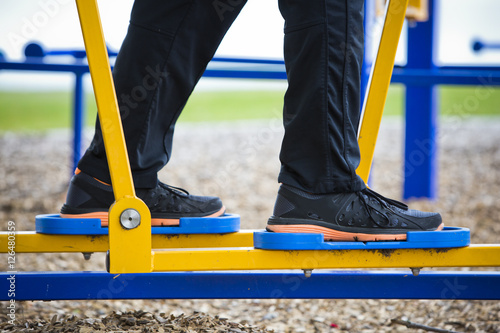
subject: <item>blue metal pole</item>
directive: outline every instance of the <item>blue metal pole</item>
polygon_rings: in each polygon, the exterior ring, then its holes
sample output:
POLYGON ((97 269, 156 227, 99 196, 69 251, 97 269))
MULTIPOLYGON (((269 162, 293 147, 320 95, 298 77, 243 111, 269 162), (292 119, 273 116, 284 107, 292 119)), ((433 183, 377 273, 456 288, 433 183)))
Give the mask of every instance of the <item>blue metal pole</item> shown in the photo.
MULTIPOLYGON (((437 122, 437 109, 438 99, 435 85, 419 86, 408 84, 406 88, 405 156, 404 171, 405 182, 403 195, 405 199, 413 197, 435 199, 437 195, 437 138, 436 134, 437 122)), ((411 69, 431 70, 435 68, 433 60, 434 48, 434 21, 436 16, 435 1, 429 0, 429 20, 425 22, 417 22, 415 27, 408 28, 408 51, 406 68, 411 69)))
POLYGON ((73 161, 72 172, 74 172, 77 166, 78 162, 81 157, 82 135, 82 130, 84 122, 84 111, 83 76, 83 72, 75 72, 75 79, 74 100, 73 108, 74 106, 73 119, 73 161))
POLYGON ((327 271, 319 270, 307 278, 299 271, 247 272, 172 272, 137 274, 111 274, 104 272, 34 272, 0 273, 0 288, 6 292, 0 293, 0 300, 5 301, 12 299, 17 301, 30 300, 140 299, 323 299, 471 299, 500 300, 500 272, 490 271, 424 271, 415 277, 408 271, 327 271), (9 295, 8 290, 13 290, 14 294, 9 295))

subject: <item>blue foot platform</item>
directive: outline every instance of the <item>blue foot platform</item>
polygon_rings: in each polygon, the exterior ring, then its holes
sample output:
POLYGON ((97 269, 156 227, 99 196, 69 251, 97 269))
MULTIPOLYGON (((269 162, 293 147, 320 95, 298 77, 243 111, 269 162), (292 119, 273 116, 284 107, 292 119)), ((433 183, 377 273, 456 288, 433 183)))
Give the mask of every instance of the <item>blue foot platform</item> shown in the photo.
POLYGON ((427 248, 443 248, 464 247, 470 245, 470 230, 466 228, 454 227, 445 227, 440 231, 417 231, 407 232, 407 241, 387 241, 365 242, 325 242, 322 234, 294 233, 276 233, 264 231, 254 232, 254 246, 256 249, 277 250, 341 250, 374 249, 404 249, 427 248))
MULTIPOLYGON (((164 226, 152 227, 152 234, 207 234, 230 233, 239 231, 240 227, 240 219, 239 215, 233 214, 224 214, 223 216, 217 217, 206 217, 180 218, 180 226, 164 226)), ((108 234, 108 227, 101 227, 101 219, 69 218, 62 218, 57 214, 50 214, 48 215, 40 215, 36 216, 36 232, 46 234, 83 235, 99 235, 108 234)))

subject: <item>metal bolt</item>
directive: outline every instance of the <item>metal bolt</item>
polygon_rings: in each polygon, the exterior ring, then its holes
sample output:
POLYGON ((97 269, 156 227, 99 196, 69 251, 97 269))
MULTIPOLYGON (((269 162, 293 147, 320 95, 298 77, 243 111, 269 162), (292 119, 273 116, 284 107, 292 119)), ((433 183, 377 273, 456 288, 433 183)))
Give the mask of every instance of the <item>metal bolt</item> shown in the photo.
POLYGON ((109 273, 110 271, 110 251, 109 249, 106 253, 105 262, 106 271, 109 273))
POLYGON ((90 260, 91 258, 92 252, 82 252, 83 256, 85 260, 90 260))
POLYGON ((304 275, 307 279, 308 278, 310 277, 312 273, 312 269, 306 269, 302 270, 304 271, 304 275))
POLYGON ((422 267, 410 267, 410 268, 412 272, 413 276, 418 276, 422 267))
POLYGON ((123 228, 126 229, 131 229, 135 228, 140 225, 141 219, 141 217, 138 211, 130 208, 123 211, 120 216, 120 222, 123 228))

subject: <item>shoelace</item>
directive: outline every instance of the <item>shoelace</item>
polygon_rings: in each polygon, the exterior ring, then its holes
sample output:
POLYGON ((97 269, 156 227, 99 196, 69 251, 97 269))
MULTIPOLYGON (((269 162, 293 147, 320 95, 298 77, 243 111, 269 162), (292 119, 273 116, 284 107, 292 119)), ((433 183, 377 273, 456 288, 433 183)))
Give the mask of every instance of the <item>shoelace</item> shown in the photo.
POLYGON ((395 213, 391 207, 391 205, 403 210, 408 210, 408 206, 398 201, 391 199, 385 197, 379 194, 368 188, 363 190, 356 193, 360 200, 363 205, 368 213, 369 217, 371 218, 374 223, 381 227, 385 227, 388 225, 382 225, 375 217, 375 216, 384 218, 387 222, 387 224, 390 224, 390 218, 384 212, 378 211, 369 204, 370 197, 377 202, 384 208, 391 212, 395 213))
POLYGON ((179 197, 185 197, 189 195, 189 192, 184 189, 177 187, 172 186, 159 182, 159 186, 168 193, 163 193, 159 194, 154 205, 156 207, 160 206, 161 207, 165 207, 168 209, 177 208, 176 199, 179 197))
POLYGON ((159 182, 160 187, 161 187, 174 194, 183 196, 188 195, 189 195, 189 192, 186 190, 182 188, 169 185, 159 182))

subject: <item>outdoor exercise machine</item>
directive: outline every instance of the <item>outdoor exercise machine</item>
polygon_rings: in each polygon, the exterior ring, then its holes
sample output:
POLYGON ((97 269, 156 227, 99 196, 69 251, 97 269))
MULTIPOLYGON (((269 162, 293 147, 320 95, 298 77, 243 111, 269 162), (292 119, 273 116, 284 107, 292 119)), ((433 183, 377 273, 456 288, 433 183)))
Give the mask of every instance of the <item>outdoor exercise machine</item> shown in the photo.
MULTIPOLYGON (((63 219, 57 215, 42 215, 36 217, 36 232, 0 233, 0 248, 2 253, 9 253, 9 241, 15 243, 15 253, 82 252, 87 259, 93 252, 107 252, 107 272, 0 272, 0 287, 7 291, 14 278, 16 287, 15 300, 190 298, 361 298, 500 299, 500 271, 419 271, 427 267, 500 267, 500 244, 471 245, 468 229, 453 227, 433 232, 408 232, 406 241, 388 242, 323 242, 322 234, 284 234, 247 230, 239 231, 239 216, 229 214, 216 218, 182 218, 179 227, 152 227, 149 209, 135 194, 111 73, 96 0, 76 0, 107 153, 115 200, 109 212, 108 227, 103 229, 100 219, 63 219), (404 270, 360 270, 366 268, 404 268, 404 270)), ((363 119, 358 136, 361 152, 361 163, 357 172, 367 182, 386 97, 393 69, 396 50, 404 19, 408 0, 390 0, 387 4, 385 22, 364 105, 363 119)), ((6 292, 1 294, 0 300, 10 300, 6 292)))

